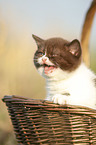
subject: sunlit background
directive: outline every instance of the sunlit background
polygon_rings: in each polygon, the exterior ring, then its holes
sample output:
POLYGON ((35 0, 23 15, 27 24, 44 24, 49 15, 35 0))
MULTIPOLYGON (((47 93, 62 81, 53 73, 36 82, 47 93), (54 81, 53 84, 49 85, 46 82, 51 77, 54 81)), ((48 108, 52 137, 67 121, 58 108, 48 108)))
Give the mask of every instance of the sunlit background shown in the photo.
MULTIPOLYGON (((72 40, 76 38, 80 40, 82 27, 84 21, 85 15, 92 1, 90 0, 0 0, 0 98, 2 99, 4 95, 16 95, 34 98, 35 99, 44 99, 46 94, 45 89, 45 81, 37 72, 34 66, 33 61, 33 56, 36 49, 36 45, 32 37, 32 33, 37 35, 44 39, 52 37, 62 37, 65 39, 72 40)), ((5 104, 0 101, 0 140, 1 145, 15 145, 14 138, 11 133, 12 127, 5 104), (2 137, 6 138, 2 141, 2 137)), ((94 19, 91 36, 90 43, 91 65, 92 70, 96 72, 95 65, 96 67, 96 58, 95 60, 96 54, 96 19, 94 19)))

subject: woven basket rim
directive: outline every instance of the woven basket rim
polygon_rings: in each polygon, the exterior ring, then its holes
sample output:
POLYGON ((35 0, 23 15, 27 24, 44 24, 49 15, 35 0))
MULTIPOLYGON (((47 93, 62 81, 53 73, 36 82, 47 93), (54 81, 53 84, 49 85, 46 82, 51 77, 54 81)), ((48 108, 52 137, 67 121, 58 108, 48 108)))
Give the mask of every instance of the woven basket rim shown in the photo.
POLYGON ((19 104, 17 105, 21 104, 27 106, 28 108, 30 104, 31 105, 37 108, 45 108, 43 109, 48 110, 52 111, 50 110, 59 111, 66 111, 71 114, 81 114, 90 115, 92 117, 96 118, 96 110, 88 107, 81 106, 75 105, 71 105, 67 104, 63 105, 56 104, 52 102, 45 100, 32 99, 30 98, 18 96, 13 95, 11 96, 3 96, 5 97, 1 100, 6 103, 11 102, 11 104, 19 104))

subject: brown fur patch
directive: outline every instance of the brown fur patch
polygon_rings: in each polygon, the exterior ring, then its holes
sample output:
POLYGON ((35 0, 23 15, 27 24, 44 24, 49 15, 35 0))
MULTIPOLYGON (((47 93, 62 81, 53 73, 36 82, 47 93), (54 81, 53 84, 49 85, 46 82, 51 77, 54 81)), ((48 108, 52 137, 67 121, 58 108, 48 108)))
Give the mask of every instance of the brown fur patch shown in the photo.
MULTIPOLYGON (((50 61, 52 61, 55 65, 59 67, 63 70, 71 71, 77 68, 81 61, 81 48, 78 49, 79 56, 78 57, 71 53, 68 45, 69 44, 71 43, 63 39, 59 38, 51 38, 53 39, 46 40, 45 43, 45 50, 47 53, 48 58, 49 56, 50 61)), ((80 47, 79 45, 78 47, 80 47)))
MULTIPOLYGON (((38 49, 35 54, 34 58, 35 58, 34 62, 36 66, 36 67, 40 67, 40 65, 36 62, 36 58, 38 58, 44 55, 45 53, 48 58, 49 58, 51 62, 55 64, 55 65, 63 70, 69 71, 73 71, 75 69, 80 65, 81 61, 81 48, 80 44, 78 40, 73 40, 72 42, 68 42, 68 41, 61 38, 53 38, 46 40, 42 40, 41 38, 41 42, 44 42, 40 45, 40 38, 39 39, 39 46, 38 46, 38 42, 35 43, 37 43, 38 49)), ((37 41, 37 39, 34 40, 37 41)))

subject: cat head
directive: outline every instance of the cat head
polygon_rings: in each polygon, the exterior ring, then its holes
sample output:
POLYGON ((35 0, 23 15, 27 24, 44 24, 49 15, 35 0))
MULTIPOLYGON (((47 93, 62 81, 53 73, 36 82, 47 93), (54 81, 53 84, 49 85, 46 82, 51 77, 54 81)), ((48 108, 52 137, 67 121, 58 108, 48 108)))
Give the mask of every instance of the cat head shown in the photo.
MULTIPOLYGON (((68 41, 61 38, 53 38, 45 40, 42 39, 34 35, 32 35, 34 39, 35 40, 37 45, 37 49, 34 56, 34 63, 38 71, 42 76, 47 77, 53 77, 57 74, 58 70, 59 72, 61 71, 62 73, 65 72, 69 73, 75 70, 80 65, 81 61, 81 49, 80 42, 76 39, 71 42, 68 41)), ((60 73, 58 74, 59 76, 60 74, 60 73)))

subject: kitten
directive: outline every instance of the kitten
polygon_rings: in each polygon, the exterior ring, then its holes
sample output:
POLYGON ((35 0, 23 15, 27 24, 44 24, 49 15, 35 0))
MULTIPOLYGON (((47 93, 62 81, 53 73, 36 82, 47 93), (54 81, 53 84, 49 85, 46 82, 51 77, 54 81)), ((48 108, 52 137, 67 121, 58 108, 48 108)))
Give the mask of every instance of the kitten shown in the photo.
POLYGON ((46 99, 50 101, 53 101, 54 103, 63 104, 80 105, 89 107, 94 108, 96 107, 96 75, 90 70, 86 67, 82 60, 82 52, 80 44, 80 42, 76 39, 71 42, 68 41, 61 38, 53 38, 45 40, 42 39, 34 35, 33 34, 33 38, 35 39, 38 48, 34 56, 34 63, 36 68, 40 74, 41 75, 46 79, 46 83, 47 95, 46 99))

